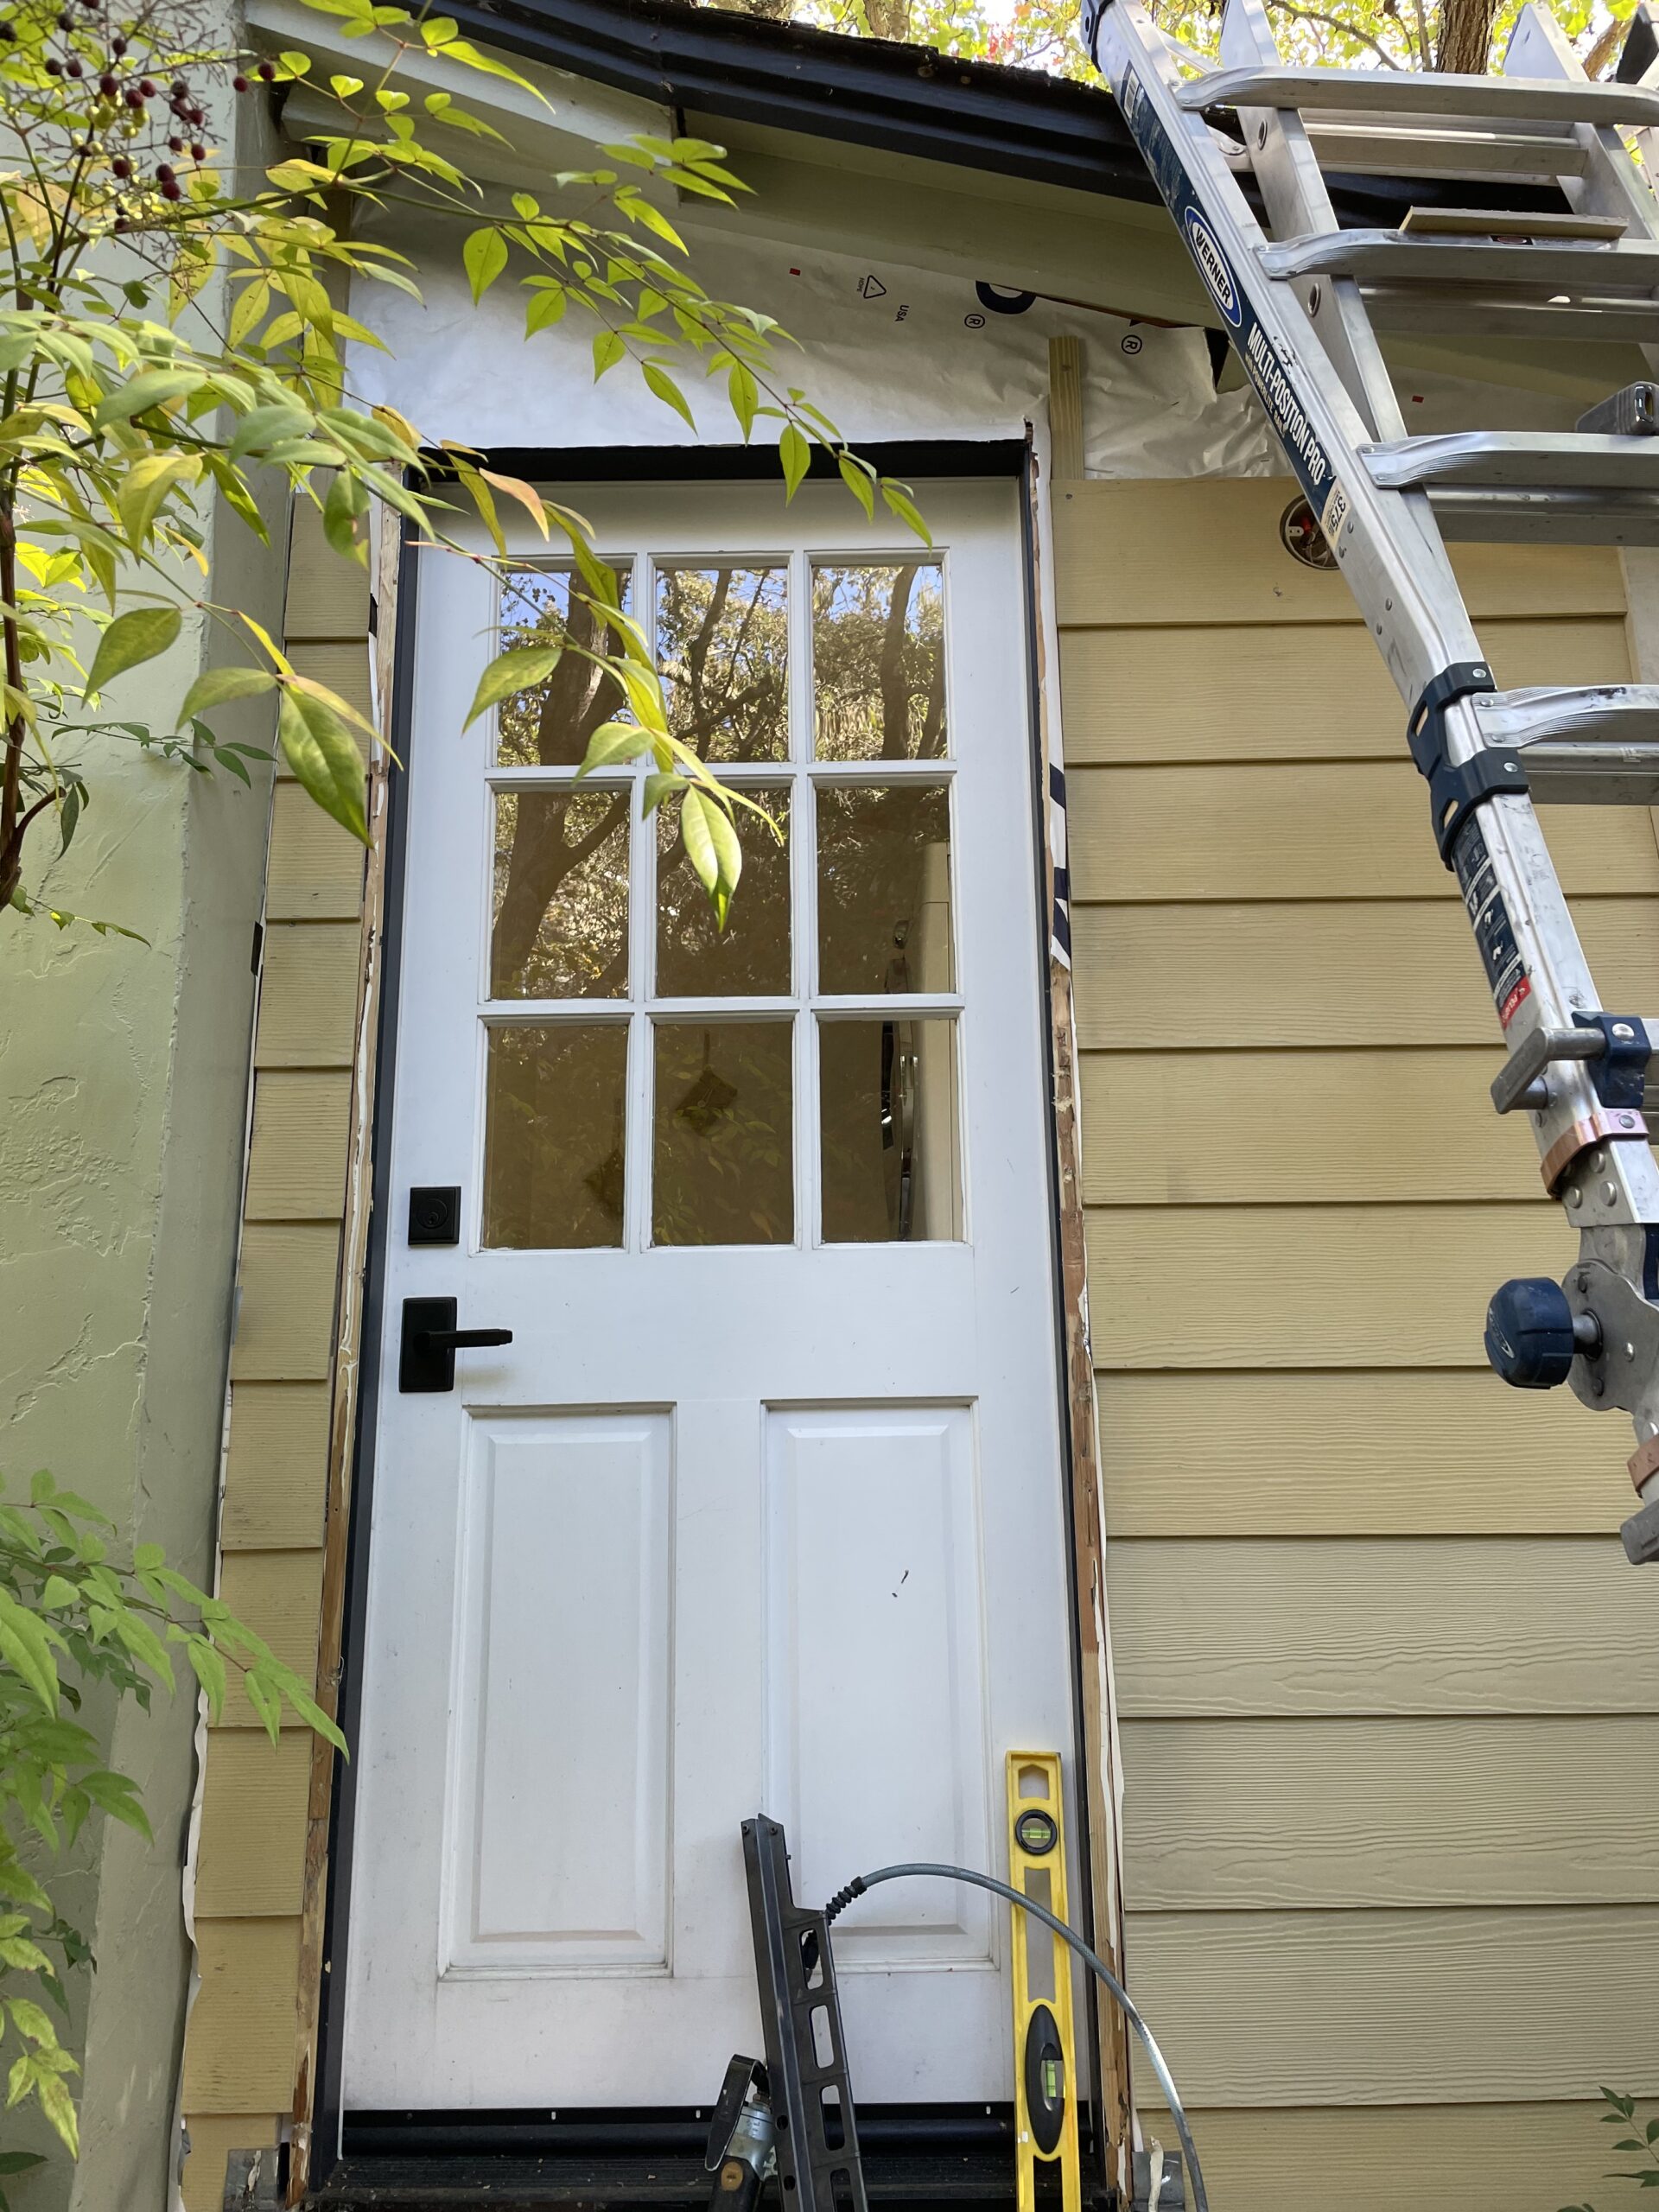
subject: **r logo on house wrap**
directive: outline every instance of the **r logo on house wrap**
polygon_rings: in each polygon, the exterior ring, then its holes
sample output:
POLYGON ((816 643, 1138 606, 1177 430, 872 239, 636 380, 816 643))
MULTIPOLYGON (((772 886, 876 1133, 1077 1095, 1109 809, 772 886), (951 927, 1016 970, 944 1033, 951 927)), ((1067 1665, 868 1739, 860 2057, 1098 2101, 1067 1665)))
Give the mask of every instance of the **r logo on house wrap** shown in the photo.
POLYGON ((1196 209, 1188 208, 1184 218, 1188 243, 1202 276, 1228 323, 1236 328, 1241 325, 1243 312, 1241 301, 1229 265, 1205 219, 1196 209))

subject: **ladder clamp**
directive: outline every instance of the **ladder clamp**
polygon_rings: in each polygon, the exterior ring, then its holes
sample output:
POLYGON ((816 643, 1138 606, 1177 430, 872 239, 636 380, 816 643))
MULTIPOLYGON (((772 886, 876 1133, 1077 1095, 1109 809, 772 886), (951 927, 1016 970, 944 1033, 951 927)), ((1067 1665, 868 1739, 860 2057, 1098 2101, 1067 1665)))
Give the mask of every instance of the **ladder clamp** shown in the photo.
POLYGON ((1453 763, 1447 759, 1446 708, 1459 700, 1498 690, 1490 667, 1483 662, 1465 661, 1446 666, 1426 685, 1408 719, 1407 734, 1414 762, 1430 786, 1431 819, 1442 863, 1449 869, 1454 866, 1452 853, 1459 831, 1476 809, 1494 795, 1527 791, 1528 780, 1520 753, 1512 747, 1484 747, 1462 762, 1453 763))
POLYGON ((1544 1073, 1549 1065, 1564 1062, 1585 1063, 1599 1103, 1596 1112, 1574 1122, 1542 1155, 1540 1170, 1546 1189, 1554 1196, 1573 1163, 1589 1147, 1608 1142, 1647 1141, 1649 1131, 1643 1110, 1645 1083, 1651 1051, 1650 1031, 1659 1034, 1659 1020, 1650 1025, 1637 1017, 1574 1012, 1571 1029, 1543 1027, 1522 1038, 1490 1090, 1497 1112, 1544 1111, 1550 1102, 1544 1073))

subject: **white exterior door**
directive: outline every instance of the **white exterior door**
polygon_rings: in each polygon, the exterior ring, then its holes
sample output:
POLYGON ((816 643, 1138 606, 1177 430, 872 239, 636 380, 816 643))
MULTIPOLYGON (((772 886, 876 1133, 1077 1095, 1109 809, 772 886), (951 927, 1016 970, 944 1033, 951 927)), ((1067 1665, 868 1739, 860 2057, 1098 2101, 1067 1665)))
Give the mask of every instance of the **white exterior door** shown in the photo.
MULTIPOLYGON (((461 734, 480 666, 568 606, 569 578, 525 556, 499 607, 486 573, 454 558, 424 558, 419 584, 387 1277, 347 1966, 347 2108, 698 2105, 712 2098, 730 2052, 760 2048, 739 1821, 763 1809, 786 1825, 797 1895, 817 1903, 861 1869, 916 1856, 1001 1868, 1003 1752, 1072 1745, 1020 543, 1011 483, 926 487, 932 554, 829 488, 639 486, 575 493, 657 641, 677 728, 767 804, 785 837, 744 821, 745 872, 728 932, 719 938, 666 820, 643 821, 632 772, 572 785, 589 728, 614 709, 573 655, 541 690, 461 734), (452 1394, 399 1391, 402 1302, 454 1296, 461 1327, 509 1327, 511 1346, 459 1351, 452 1394), (409 1193, 461 1185, 458 1242, 410 1243, 409 1193)), ((1004 2099, 1012 2093, 1007 1930, 982 1893, 924 1884, 880 1889, 836 1929, 855 2087, 872 2101, 1004 2099)))

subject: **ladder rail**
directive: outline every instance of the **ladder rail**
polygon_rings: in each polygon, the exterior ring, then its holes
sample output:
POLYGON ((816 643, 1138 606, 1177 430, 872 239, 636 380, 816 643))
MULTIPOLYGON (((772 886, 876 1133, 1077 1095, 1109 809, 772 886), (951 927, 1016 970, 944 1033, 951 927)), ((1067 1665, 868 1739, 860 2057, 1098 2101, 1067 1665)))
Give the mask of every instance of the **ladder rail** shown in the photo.
MULTIPOLYGON (((1275 232, 1305 239, 1331 230, 1324 188, 1311 190, 1299 151, 1308 144, 1297 104, 1331 107, 1333 88, 1350 104, 1421 114, 1541 111, 1571 123, 1585 168, 1562 183, 1583 213, 1619 211, 1636 258, 1659 242, 1651 193, 1616 191, 1607 181, 1613 145, 1630 168, 1611 119, 1646 120, 1659 93, 1561 81, 1547 99, 1536 82, 1421 79, 1358 86, 1359 73, 1273 71, 1277 48, 1261 0, 1226 0, 1223 69, 1188 82, 1140 0, 1108 0, 1093 24, 1095 54, 1412 717, 1413 752, 1431 779, 1443 855, 1455 868, 1510 1053, 1599 1012, 1599 1000, 1517 760, 1487 746, 1472 696, 1494 689, 1426 491, 1376 484, 1362 458, 1375 379, 1347 306, 1335 315, 1317 287, 1296 282, 1256 219, 1205 116, 1224 101, 1241 113, 1249 156, 1267 156, 1262 198, 1275 232)), ((1585 1059, 1552 1061, 1546 1095, 1528 1110, 1546 1183, 1580 1234, 1580 1255, 1567 1294, 1600 1305, 1610 1357, 1573 1361, 1573 1387, 1586 1404, 1630 1411, 1640 1447, 1631 1469, 1659 1555, 1659 1171, 1638 1117, 1610 1111, 1585 1059)), ((1433 256, 1437 241, 1425 238, 1405 251, 1433 256)), ((1609 248, 1548 248, 1607 256, 1609 248)))

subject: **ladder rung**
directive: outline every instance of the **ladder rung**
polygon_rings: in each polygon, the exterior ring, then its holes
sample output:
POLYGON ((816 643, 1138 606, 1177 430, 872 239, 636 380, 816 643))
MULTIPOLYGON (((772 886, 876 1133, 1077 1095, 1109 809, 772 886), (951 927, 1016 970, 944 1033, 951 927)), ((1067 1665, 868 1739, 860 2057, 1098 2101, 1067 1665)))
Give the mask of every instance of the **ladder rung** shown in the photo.
POLYGON ((1556 238, 1540 244, 1462 238, 1414 237, 1395 229, 1351 229, 1264 245, 1257 249, 1263 272, 1277 279, 1326 274, 1349 275, 1363 281, 1465 283, 1567 293, 1584 289, 1651 293, 1659 284, 1659 245, 1644 240, 1580 244, 1556 238))
POLYGON ((1619 752, 1659 747, 1659 686, 1638 684, 1529 687, 1471 696, 1469 701, 1484 741, 1492 746, 1526 747, 1530 760, 1531 748, 1545 741, 1579 741, 1619 752))
POLYGON ((1560 432, 1470 431, 1425 435, 1359 448, 1373 482, 1389 489, 1434 485, 1541 490, 1599 490, 1659 493, 1659 438, 1560 432))
POLYGON ((1620 217, 1570 213, 1414 207, 1409 208, 1400 226, 1402 232, 1414 237, 1441 236, 1476 238, 1556 238, 1604 243, 1614 242, 1626 235, 1626 222, 1620 217))
POLYGON ((1659 495, 1560 490, 1430 487, 1431 505, 1442 536, 1452 542, 1522 543, 1659 546, 1659 495))
POLYGON ((1534 804, 1575 805, 1627 804, 1652 806, 1659 804, 1659 743, 1624 746, 1589 741, 1561 742, 1548 741, 1527 747, 1522 754, 1534 804))
POLYGON ((1317 156, 1327 169, 1359 175, 1434 176, 1459 179, 1498 174, 1516 181, 1547 180, 1584 172, 1589 156, 1573 137, 1535 132, 1447 129, 1417 124, 1395 127, 1305 117, 1308 136, 1317 156))
POLYGON ((1514 337, 1546 341, 1565 340, 1585 344, 1659 343, 1659 301, 1629 298, 1605 301, 1592 297, 1552 301, 1503 293, 1485 293, 1451 285, 1364 286, 1361 295, 1375 329, 1387 332, 1455 331, 1470 337, 1514 337))
POLYGON ((1179 86, 1175 97, 1183 109, 1204 111, 1228 108, 1331 109, 1416 118, 1439 114, 1515 118, 1528 123, 1587 123, 1604 127, 1659 124, 1659 91, 1613 82, 1544 79, 1394 71, 1246 69, 1214 70, 1179 86))

